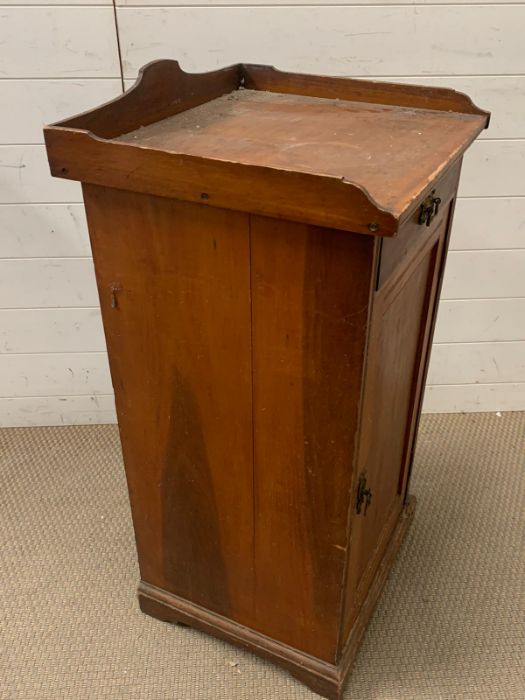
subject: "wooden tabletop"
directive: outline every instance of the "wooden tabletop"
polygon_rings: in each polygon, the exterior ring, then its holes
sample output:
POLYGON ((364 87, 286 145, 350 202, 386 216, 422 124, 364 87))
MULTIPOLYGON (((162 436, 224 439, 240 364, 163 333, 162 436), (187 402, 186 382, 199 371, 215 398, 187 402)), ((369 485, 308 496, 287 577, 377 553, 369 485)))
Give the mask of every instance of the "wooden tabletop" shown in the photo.
POLYGON ((269 66, 238 64, 206 73, 184 73, 177 61, 161 60, 145 65, 132 89, 110 102, 45 128, 44 134, 52 174, 84 182, 342 230, 391 238, 439 183, 437 179, 459 161, 470 144, 488 124, 490 114, 473 104, 469 97, 449 89, 283 72, 269 66))
POLYGON ((318 175, 325 175, 360 184, 382 206, 399 215, 439 172, 445 169, 484 126, 485 118, 477 114, 466 114, 289 94, 240 89, 209 102, 120 136, 119 141, 152 149, 225 161, 318 175))

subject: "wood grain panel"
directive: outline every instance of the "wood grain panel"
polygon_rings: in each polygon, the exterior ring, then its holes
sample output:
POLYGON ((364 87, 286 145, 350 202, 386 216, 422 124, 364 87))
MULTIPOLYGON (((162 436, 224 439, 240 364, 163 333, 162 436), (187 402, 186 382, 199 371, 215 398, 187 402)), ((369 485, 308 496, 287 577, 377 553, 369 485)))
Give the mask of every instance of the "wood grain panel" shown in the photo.
POLYGON ((43 134, 42 130, 44 125, 86 110, 96 105, 109 100, 121 93, 121 81, 116 79, 68 80, 0 80, 0 104, 9 105, 9 109, 0 109, 0 144, 43 144, 43 134))
POLYGON ((106 348, 99 308, 70 308, 66 309, 0 309, 0 351, 4 353, 34 353, 105 352, 106 348))
POLYGON ((261 214, 316 225, 320 224, 371 235, 371 224, 378 227, 379 235, 392 236, 397 227, 397 220, 393 214, 378 207, 359 186, 354 186, 342 177, 328 177, 311 173, 293 172, 277 165, 266 167, 244 164, 234 160, 215 158, 208 159, 144 148, 130 144, 93 138, 86 131, 55 127, 46 130, 46 143, 50 157, 51 172, 58 176, 104 186, 119 188, 197 203, 261 214))
POLYGON ((451 301, 444 300, 440 304, 434 340, 438 343, 505 341, 525 340, 525 298, 506 298, 502 299, 474 299, 451 301))
MULTIPOLYGON (((488 124, 489 114, 475 105, 468 96, 449 89, 362 80, 357 80, 346 77, 332 77, 282 71, 273 67, 244 64, 243 72, 245 79, 245 88, 330 99, 336 98, 342 100, 366 102, 378 105, 394 105, 413 109, 434 110, 441 112, 452 112, 465 115, 479 115, 483 117, 482 123, 484 129, 488 124)), ((359 136, 355 133, 357 145, 360 141, 359 136)), ((416 113, 412 112, 411 116, 415 119, 416 113)))
POLYGON ((141 65, 158 57, 175 58, 186 57, 182 66, 188 70, 204 70, 242 61, 263 64, 268 62, 268 36, 272 37, 272 63, 280 69, 302 72, 348 75, 412 75, 416 65, 419 73, 432 75, 455 74, 525 74, 525 54, 522 50, 522 35, 516 28, 525 25, 525 5, 508 5, 390 6, 354 6, 336 7, 331 6, 273 7, 175 8, 118 8, 118 16, 125 77, 134 77, 141 65), (482 28, 478 31, 465 32, 465 27, 482 28), (242 27, 242 31, 232 32, 232 27, 242 27), (316 37, 314 50, 311 37, 316 37))
POLYGON ((119 77, 119 62, 113 9, 109 7, 79 7, 49 6, 44 7, 24 6, 17 7, 5 6, 0 8, 0 24, 2 28, 3 43, 0 55, 0 76, 13 78, 102 77, 119 77))
POLYGON ((83 204, 14 204, 12 205, 0 205, 0 258, 52 257, 82 257, 91 256, 91 252, 83 204))
POLYGON ((337 614, 346 549, 346 526, 351 473, 364 356, 369 287, 372 277, 374 240, 370 238, 252 216, 251 238, 253 321, 254 442, 255 470, 256 623, 265 633, 306 652, 333 661, 337 637, 337 614))
MULTIPOLYGON (((247 66, 245 88, 122 135, 115 139, 124 144, 206 160, 213 160, 312 176, 324 176, 348 183, 358 183, 379 206, 401 217, 440 173, 447 172, 435 185, 444 207, 456 189, 460 166, 451 165, 484 127, 486 115, 396 106, 396 95, 379 95, 378 100, 389 100, 395 104, 368 104, 364 110, 362 101, 352 101, 352 82, 327 86, 323 78, 304 78, 247 66), (348 94, 348 100, 326 96, 348 94), (311 94, 295 94, 303 91, 321 94, 323 99, 311 94), (394 131, 396 135, 395 147, 390 138, 394 131), (437 144, 435 133, 441 134, 437 144), (312 89, 310 82, 319 89, 312 89)), ((55 175, 60 173, 65 162, 53 149, 63 135, 57 131, 46 136, 55 175)), ((373 83, 368 92, 362 87, 365 99, 372 100, 376 89, 373 83)), ((349 211, 347 230, 363 231, 351 227, 354 221, 349 211)), ((76 128, 87 129, 85 120, 78 120, 76 128)), ((323 217, 328 221, 328 204, 324 203, 323 217)), ((415 220, 414 227, 420 235, 421 229, 415 220)), ((281 192, 274 192, 272 199, 276 200, 281 192)), ((410 101, 410 95, 398 99, 410 101)), ((319 189, 324 184, 322 180, 316 184, 319 189)), ((380 212, 373 212, 375 222, 380 212)), ((423 104, 432 98, 425 96, 423 104)), ((378 223, 379 236, 383 229, 378 223)))
POLYGON ((431 322, 448 219, 444 217, 425 247, 413 256, 410 266, 395 275, 375 294, 371 320, 359 445, 354 482, 354 496, 360 474, 366 478, 366 486, 371 490, 372 498, 369 508, 358 513, 355 506, 352 511, 350 527, 350 548, 341 643, 345 642, 395 527, 405 499, 405 487, 417 416, 425 358, 431 330, 431 322))
POLYGON ((454 200, 460 175, 461 165, 461 159, 445 171, 444 175, 435 181, 432 185, 433 195, 440 198, 439 211, 429 226, 423 225, 419 222, 420 208, 416 208, 405 221, 397 237, 382 241, 378 275, 376 286, 378 290, 393 276, 398 275, 402 269, 408 265, 428 243, 435 234, 436 230, 443 227, 443 223, 447 221, 451 205, 454 200))
POLYGON ((117 407, 143 580, 245 623, 251 619, 253 587, 252 570, 253 541, 250 291, 248 218, 244 214, 85 185, 86 202, 117 407), (146 464, 149 476, 145 481, 142 474, 146 464))
MULTIPOLYGON (((480 133, 479 139, 511 138, 525 138, 525 124, 521 116, 525 111, 525 76, 455 76, 451 75, 436 77, 424 75, 388 77, 370 76, 374 80, 408 84, 450 88, 468 94, 473 100, 475 104, 491 112, 490 128, 480 133)), ((134 79, 127 79, 125 84, 127 90, 135 83, 134 79)))

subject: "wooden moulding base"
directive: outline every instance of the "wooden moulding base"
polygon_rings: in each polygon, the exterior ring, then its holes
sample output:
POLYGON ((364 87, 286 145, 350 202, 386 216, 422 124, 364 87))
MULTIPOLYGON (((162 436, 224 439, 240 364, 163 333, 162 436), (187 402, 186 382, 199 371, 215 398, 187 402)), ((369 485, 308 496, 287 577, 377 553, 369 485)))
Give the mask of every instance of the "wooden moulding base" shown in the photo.
POLYGON ((143 612, 160 620, 187 625, 247 649, 280 665, 316 693, 332 700, 341 700, 345 682, 356 657, 367 626, 413 517, 415 509, 415 497, 409 497, 402 512, 371 586, 355 622, 338 665, 328 663, 281 643, 262 634, 143 581, 139 583, 138 594, 140 607, 143 612))

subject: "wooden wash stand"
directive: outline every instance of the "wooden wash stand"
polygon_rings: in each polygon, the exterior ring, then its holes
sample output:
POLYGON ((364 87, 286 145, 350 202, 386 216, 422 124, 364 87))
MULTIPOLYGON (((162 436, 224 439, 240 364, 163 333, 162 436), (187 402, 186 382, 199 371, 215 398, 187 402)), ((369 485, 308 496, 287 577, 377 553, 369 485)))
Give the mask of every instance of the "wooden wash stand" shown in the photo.
POLYGON ((134 88, 112 102, 44 129, 52 175, 82 181, 113 383, 140 566, 139 602, 143 611, 163 620, 185 623, 245 647, 280 664, 320 695, 338 700, 365 629, 414 512, 414 499, 406 495, 463 152, 488 124, 489 114, 452 90, 286 73, 264 66, 240 64, 205 74, 185 74, 175 61, 161 60, 145 66, 134 88))

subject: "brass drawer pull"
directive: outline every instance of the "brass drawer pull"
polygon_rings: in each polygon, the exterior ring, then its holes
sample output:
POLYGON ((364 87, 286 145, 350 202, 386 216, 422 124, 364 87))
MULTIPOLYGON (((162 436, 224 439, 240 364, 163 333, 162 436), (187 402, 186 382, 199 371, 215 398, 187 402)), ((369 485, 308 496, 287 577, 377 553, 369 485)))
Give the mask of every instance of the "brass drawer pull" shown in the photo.
POLYGON ((425 199, 421 205, 418 222, 420 225, 424 224, 428 227, 435 216, 437 215, 441 201, 441 198, 435 196, 435 190, 433 190, 425 199))

